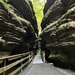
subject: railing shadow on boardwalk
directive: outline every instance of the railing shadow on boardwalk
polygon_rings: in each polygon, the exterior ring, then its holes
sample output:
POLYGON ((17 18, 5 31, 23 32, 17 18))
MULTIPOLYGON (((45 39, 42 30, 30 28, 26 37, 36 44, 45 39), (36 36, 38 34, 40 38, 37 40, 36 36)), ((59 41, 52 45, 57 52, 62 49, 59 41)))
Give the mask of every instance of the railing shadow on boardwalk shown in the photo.
POLYGON ((18 73, 22 72, 22 71, 32 60, 34 55, 33 51, 25 53, 24 53, 11 56, 7 56, 7 57, 0 58, 0 75, 18 75, 18 73))

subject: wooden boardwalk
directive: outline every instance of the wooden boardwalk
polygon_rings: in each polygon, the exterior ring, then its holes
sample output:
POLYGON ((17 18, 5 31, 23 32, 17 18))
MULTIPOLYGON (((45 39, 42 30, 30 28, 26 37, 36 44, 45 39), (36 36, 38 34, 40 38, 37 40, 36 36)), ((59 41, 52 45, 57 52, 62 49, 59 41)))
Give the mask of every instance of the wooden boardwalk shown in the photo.
MULTIPOLYGON (((75 75, 75 73, 71 72, 72 71, 67 71, 60 69, 57 68, 50 64, 43 63, 41 64, 33 64, 27 71, 23 71, 20 75, 75 75)), ((25 70, 26 70, 26 69, 25 68, 25 70)))
POLYGON ((35 56, 33 63, 32 63, 21 73, 18 75, 75 75, 75 73, 70 71, 61 69, 53 66, 53 64, 45 63, 43 63, 39 54, 35 56), (38 59, 39 59, 39 60, 38 61, 38 59))

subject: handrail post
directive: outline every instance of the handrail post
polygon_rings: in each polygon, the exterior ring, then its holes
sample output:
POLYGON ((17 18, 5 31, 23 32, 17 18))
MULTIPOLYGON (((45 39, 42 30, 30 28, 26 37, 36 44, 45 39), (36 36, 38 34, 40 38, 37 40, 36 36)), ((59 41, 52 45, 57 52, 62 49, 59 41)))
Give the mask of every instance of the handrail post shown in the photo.
MULTIPOLYGON (((29 51, 29 42, 28 44, 28 53, 29 51)), ((29 62, 30 60, 30 52, 29 54, 29 62)))
POLYGON ((30 63, 33 58, 33 52, 31 52, 30 55, 30 61, 29 59, 30 63))
MULTIPOLYGON (((23 64, 23 62, 21 62, 21 67, 23 64)), ((21 69, 21 73, 23 71, 22 67, 21 69)), ((22 60, 23 56, 23 54, 21 57, 22 60)))
POLYGON ((29 63, 31 58, 31 53, 29 53, 29 63))
POLYGON ((33 57, 33 52, 29 54, 31 54, 30 58, 30 61, 32 61, 33 57))
MULTIPOLYGON (((6 59, 4 59, 4 68, 6 65, 6 59)), ((3 75, 5 75, 5 71, 4 70, 3 75)))

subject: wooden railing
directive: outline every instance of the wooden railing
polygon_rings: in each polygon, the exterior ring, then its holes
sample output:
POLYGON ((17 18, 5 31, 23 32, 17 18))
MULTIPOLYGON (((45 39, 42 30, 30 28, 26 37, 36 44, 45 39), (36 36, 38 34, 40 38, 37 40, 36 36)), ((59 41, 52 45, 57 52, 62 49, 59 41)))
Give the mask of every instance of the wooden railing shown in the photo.
POLYGON ((6 57, 0 58, 0 75, 17 75, 17 73, 21 72, 24 68, 25 67, 30 63, 33 58, 33 52, 31 50, 31 52, 20 54, 15 55, 6 57))

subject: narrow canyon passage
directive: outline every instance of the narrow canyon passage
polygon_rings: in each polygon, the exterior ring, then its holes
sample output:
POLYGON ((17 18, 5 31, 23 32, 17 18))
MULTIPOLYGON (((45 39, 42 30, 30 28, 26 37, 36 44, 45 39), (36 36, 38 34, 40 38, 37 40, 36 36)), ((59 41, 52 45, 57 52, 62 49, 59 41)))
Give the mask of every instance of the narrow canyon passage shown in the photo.
POLYGON ((44 63, 41 57, 41 54, 39 50, 36 56, 35 54, 35 56, 33 60, 33 64, 37 64, 44 63))
POLYGON ((0 69, 2 74, 6 72, 6 75, 8 75, 9 71, 7 70, 10 70, 10 71, 17 68, 18 70, 17 66, 22 72, 23 65, 30 67, 26 69, 25 69, 23 73, 22 75, 32 75, 36 74, 41 75, 46 75, 48 74, 53 75, 57 74, 58 75, 75 75, 75 36, 75 0, 0 0, 0 56, 1 60, 0 65, 0 69), (30 57, 25 57, 26 54, 24 53, 28 53, 28 55, 32 55, 31 56, 31 60, 29 60, 30 57), (21 54, 20 56, 16 57, 17 54, 21 54), (10 64, 11 64, 11 70, 9 69, 10 64), (18 62, 16 65, 16 67, 14 63, 18 62), (9 59, 13 56, 12 60, 9 59), (14 64, 13 68, 12 69, 12 64, 14 64), (32 62, 30 65, 29 63, 32 61, 32 62), (12 55, 15 55, 15 58, 14 56, 12 55), (24 64, 27 63, 26 65, 24 64), (26 73, 25 70, 27 71, 26 73), (45 59, 45 63, 44 61, 45 59), (43 53, 44 51, 44 54, 43 53), (44 58, 43 56, 44 55, 44 58), (41 58, 42 57, 42 60, 41 58), (57 68, 58 67, 60 68, 57 68), (72 71, 74 72, 71 72, 72 71))

